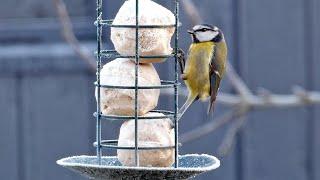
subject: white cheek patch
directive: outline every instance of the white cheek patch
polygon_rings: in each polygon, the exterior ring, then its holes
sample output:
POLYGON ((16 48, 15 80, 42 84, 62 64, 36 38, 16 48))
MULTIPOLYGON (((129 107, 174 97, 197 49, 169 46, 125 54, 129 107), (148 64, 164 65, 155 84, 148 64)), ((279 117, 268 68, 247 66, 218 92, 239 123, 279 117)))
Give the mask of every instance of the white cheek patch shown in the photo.
POLYGON ((216 37, 219 33, 220 32, 208 31, 206 32, 198 32, 196 35, 197 39, 201 42, 209 41, 216 37))

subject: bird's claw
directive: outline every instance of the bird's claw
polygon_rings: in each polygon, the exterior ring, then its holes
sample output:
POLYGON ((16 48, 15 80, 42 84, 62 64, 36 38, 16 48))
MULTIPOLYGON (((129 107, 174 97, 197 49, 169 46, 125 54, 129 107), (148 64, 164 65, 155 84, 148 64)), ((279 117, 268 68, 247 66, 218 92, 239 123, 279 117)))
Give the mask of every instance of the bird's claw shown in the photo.
POLYGON ((184 51, 180 48, 179 47, 177 54, 177 60, 179 61, 181 73, 185 72, 184 71, 185 65, 185 55, 184 51))

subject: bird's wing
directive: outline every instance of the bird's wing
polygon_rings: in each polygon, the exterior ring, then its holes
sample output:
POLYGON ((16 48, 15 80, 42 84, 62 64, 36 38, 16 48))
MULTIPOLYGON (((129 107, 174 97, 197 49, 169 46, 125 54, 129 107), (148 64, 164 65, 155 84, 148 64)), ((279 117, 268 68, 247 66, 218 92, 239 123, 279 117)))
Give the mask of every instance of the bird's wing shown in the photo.
POLYGON ((218 62, 216 58, 217 58, 216 53, 216 46, 214 46, 210 66, 209 65, 210 71, 210 75, 209 73, 210 79, 210 97, 211 95, 210 102, 208 112, 210 112, 214 110, 214 105, 217 95, 221 80, 221 76, 218 70, 219 66, 218 62))
POLYGON ((179 49, 178 52, 177 56, 180 66, 181 74, 185 73, 184 72, 185 66, 186 61, 185 63, 185 54, 183 50, 181 49, 179 49))

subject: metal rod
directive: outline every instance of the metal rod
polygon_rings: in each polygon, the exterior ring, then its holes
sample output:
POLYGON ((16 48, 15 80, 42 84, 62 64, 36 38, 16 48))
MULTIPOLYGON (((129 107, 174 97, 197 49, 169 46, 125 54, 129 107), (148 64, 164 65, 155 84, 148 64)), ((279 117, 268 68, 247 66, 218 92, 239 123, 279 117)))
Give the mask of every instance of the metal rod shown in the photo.
MULTIPOLYGON (((111 59, 118 58, 130 58, 132 59, 136 57, 135 55, 120 55, 117 51, 113 50, 101 50, 101 57, 107 58, 109 59, 113 58, 111 59)), ((139 56, 139 58, 149 59, 156 58, 168 58, 173 57, 176 55, 173 53, 169 54, 163 55, 155 55, 143 56, 139 56)))
POLYGON ((178 159, 179 153, 179 148, 178 144, 179 140, 178 133, 179 129, 178 118, 178 82, 179 84, 178 75, 178 48, 179 32, 178 28, 179 20, 179 0, 175 0, 175 78, 174 97, 174 113, 174 119, 175 137, 175 162, 174 167, 177 168, 179 163, 178 161, 180 160, 178 159))
MULTIPOLYGON (((170 119, 174 119, 174 112, 163 110, 153 110, 149 112, 160 113, 165 114, 161 116, 138 116, 138 119, 151 120, 160 119, 164 119, 168 118, 170 119)), ((123 116, 115 115, 100 115, 100 119, 106 119, 116 121, 116 120, 121 121, 125 121, 135 119, 135 116, 129 116, 121 115, 123 116)), ((94 115, 95 118, 97 115, 96 111, 93 115, 94 115)))
MULTIPOLYGON (((136 28, 136 25, 127 25, 117 24, 113 24, 113 20, 112 19, 110 20, 104 20, 100 21, 100 23, 102 26, 106 26, 116 28, 136 28)), ((138 25, 138 28, 141 29, 141 28, 143 29, 158 28, 156 29, 162 28, 166 28, 175 27, 175 24, 171 24, 167 25, 138 25)), ((98 25, 98 24, 97 20, 95 23, 94 21, 94 25, 98 25)), ((181 23, 177 24, 180 26, 181 26, 181 23)))
POLYGON ((138 143, 138 104, 139 106, 138 99, 138 85, 139 79, 138 75, 139 71, 139 59, 140 61, 139 54, 139 21, 138 23, 139 17, 138 18, 139 12, 139 0, 136 0, 136 34, 135 41, 136 39, 135 56, 136 54, 135 61, 135 164, 138 168, 139 164, 138 143))
MULTIPOLYGON (((99 165, 101 165, 101 158, 102 154, 101 147, 101 122, 100 109, 101 105, 100 96, 101 87, 100 86, 100 77, 101 61, 101 57, 100 50, 101 52, 102 34, 102 27, 99 22, 97 29, 97 53, 98 51, 97 58, 97 68, 96 72, 97 82, 98 87, 97 90, 97 113, 98 115, 96 117, 96 141, 97 143, 96 152, 98 159, 99 165)), ((100 21, 102 18, 102 0, 97 0, 97 21, 100 21)))
MULTIPOLYGON (((170 81, 162 80, 161 83, 161 85, 157 85, 143 86, 138 86, 138 89, 159 89, 174 88, 174 87, 176 84, 174 81, 170 81)), ((107 88, 110 89, 134 89, 137 87, 133 86, 129 86, 113 85, 108 85, 100 84, 100 86, 98 86, 97 82, 96 82, 93 84, 97 87, 107 88)), ((177 85, 179 86, 180 84, 179 82, 177 85)))
MULTIPOLYGON (((101 143, 101 147, 112 149, 118 149, 129 150, 133 150, 136 148, 133 146, 118 146, 118 140, 102 140, 101 143)), ((151 150, 168 149, 173 149, 175 148, 174 144, 173 146, 150 146, 138 147, 139 150, 145 150, 143 151, 151 150)), ((94 142, 93 145, 94 146, 96 147, 97 146, 97 142, 94 142)))

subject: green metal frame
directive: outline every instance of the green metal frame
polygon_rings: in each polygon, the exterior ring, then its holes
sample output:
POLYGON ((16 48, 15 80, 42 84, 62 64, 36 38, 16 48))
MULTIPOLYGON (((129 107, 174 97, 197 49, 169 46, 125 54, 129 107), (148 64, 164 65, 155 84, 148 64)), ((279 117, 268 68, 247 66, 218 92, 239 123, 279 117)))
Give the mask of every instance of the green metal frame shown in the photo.
POLYGON ((95 24, 97 27, 97 52, 96 50, 97 59, 96 80, 95 85, 97 88, 97 107, 94 115, 96 118, 96 142, 93 144, 96 148, 96 152, 99 163, 101 164, 102 148, 121 149, 135 150, 135 165, 139 167, 139 157, 138 150, 149 150, 175 148, 175 160, 174 167, 177 168, 178 166, 179 145, 178 138, 178 131, 179 127, 178 120, 178 87, 180 84, 178 78, 178 52, 179 46, 178 42, 179 38, 179 0, 175 0, 175 24, 169 25, 139 25, 138 18, 139 12, 138 8, 139 0, 136 0, 136 25, 114 25, 112 20, 102 20, 102 0, 97 0, 97 17, 95 24), (172 111, 156 110, 151 112, 159 112, 164 113, 164 116, 151 117, 147 117, 147 119, 155 119, 170 118, 174 120, 175 140, 175 145, 166 147, 139 147, 138 140, 138 119, 146 119, 146 117, 142 117, 138 115, 138 107, 139 103, 138 94, 138 89, 162 89, 164 88, 174 88, 174 110, 172 111), (166 55, 140 56, 139 51, 139 38, 138 40, 139 33, 139 29, 144 28, 167 28, 170 27, 175 27, 174 53, 166 55), (100 73, 102 62, 102 58, 135 58, 135 86, 118 86, 102 85, 100 81, 100 73), (161 86, 138 86, 139 79, 138 75, 140 58, 169 58, 174 56, 175 62, 175 72, 174 81, 162 81, 161 86), (124 116, 102 115, 100 107, 101 101, 100 93, 102 88, 121 89, 135 89, 135 111, 134 116, 124 116), (102 30, 104 26, 116 28, 136 28, 136 39, 135 56, 122 56, 114 50, 102 50, 102 30), (101 131, 102 127, 101 122, 102 119, 113 120, 122 120, 135 119, 135 146, 131 147, 117 146, 117 140, 102 140, 101 135, 101 131))

